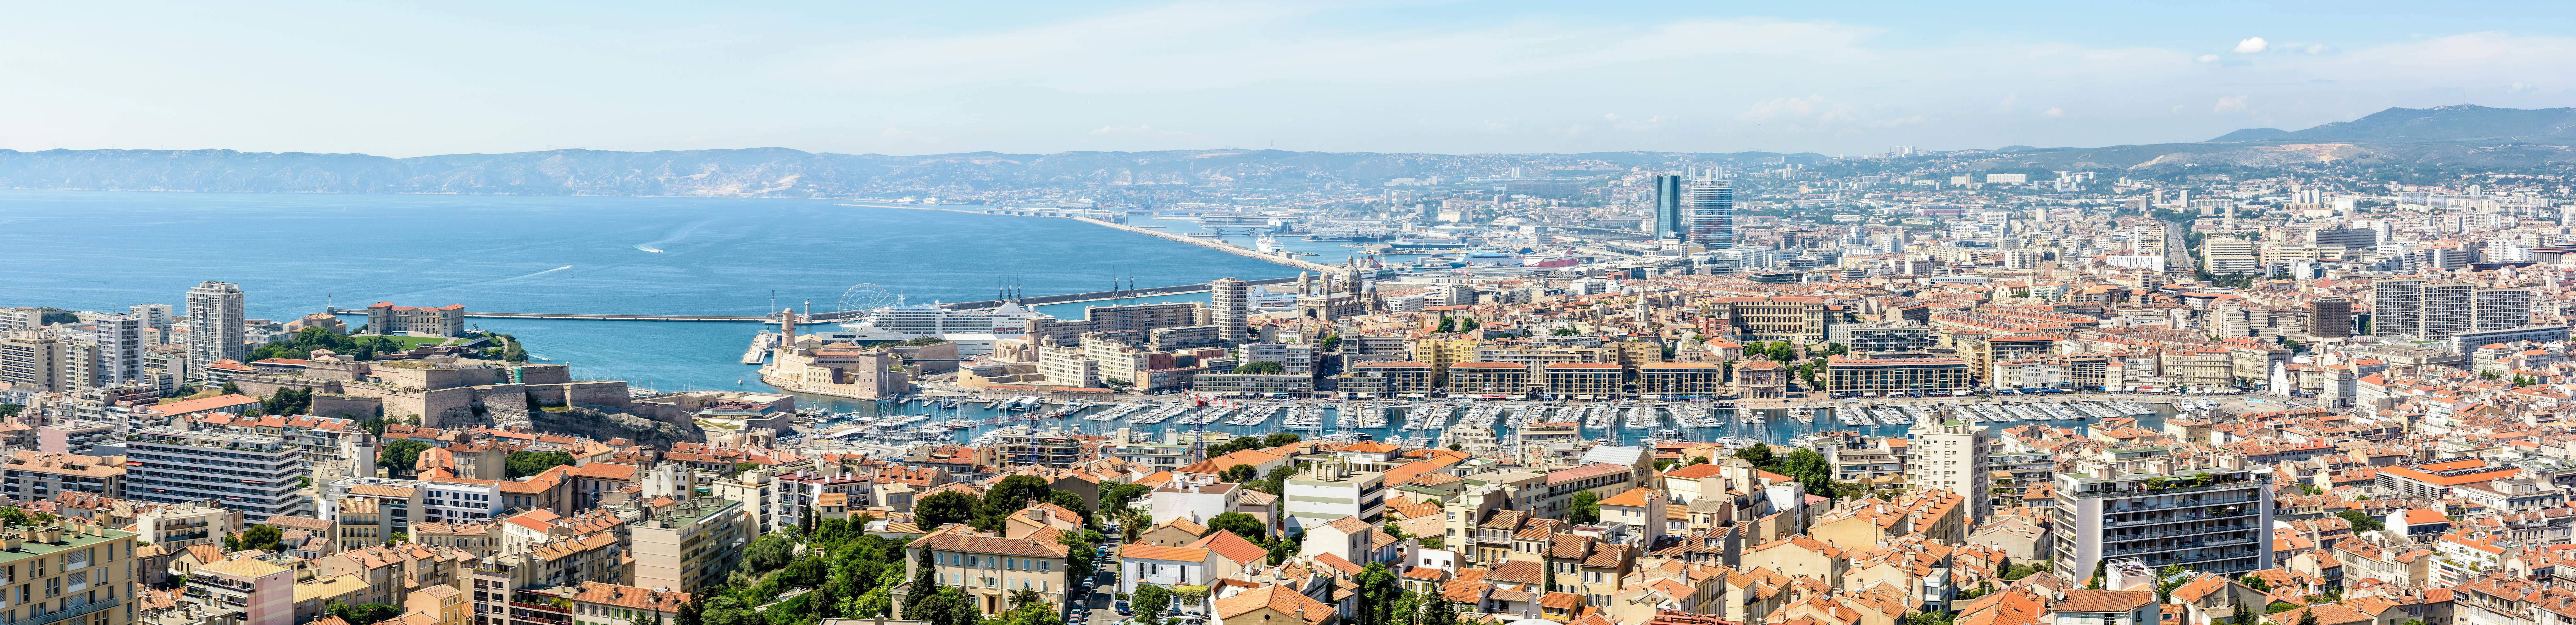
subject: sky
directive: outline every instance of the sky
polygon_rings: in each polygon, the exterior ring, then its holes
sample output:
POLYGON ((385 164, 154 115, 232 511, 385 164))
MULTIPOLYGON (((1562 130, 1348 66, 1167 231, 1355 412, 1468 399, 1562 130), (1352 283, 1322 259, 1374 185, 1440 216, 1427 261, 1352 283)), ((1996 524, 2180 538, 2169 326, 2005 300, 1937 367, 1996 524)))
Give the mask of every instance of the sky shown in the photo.
POLYGON ((1859 155, 1904 146, 1942 150, 2020 145, 2087 146, 2205 140, 2242 127, 2303 128, 2401 106, 2576 106, 2576 3, 2264 2, 2066 3, 1748 3, 1328 2, 898 3, 20 3, 0 26, 0 149, 208 149, 367 153, 398 157, 559 149, 652 150, 781 147, 820 152, 906 154, 1251 148, 1351 152, 1805 151, 1859 155))

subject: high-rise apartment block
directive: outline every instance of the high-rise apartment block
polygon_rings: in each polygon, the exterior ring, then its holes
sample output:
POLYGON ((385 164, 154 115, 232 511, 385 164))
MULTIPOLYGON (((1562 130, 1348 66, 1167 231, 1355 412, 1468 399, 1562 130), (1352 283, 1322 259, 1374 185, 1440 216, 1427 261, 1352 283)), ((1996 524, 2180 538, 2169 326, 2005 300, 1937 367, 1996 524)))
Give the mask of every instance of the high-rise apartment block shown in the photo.
POLYGON ((2405 336, 2439 340, 2462 332, 2507 329, 2529 324, 2531 298, 2528 289, 2482 289, 2466 283, 2430 282, 2419 279, 2384 279, 2373 282, 2373 334, 2380 336, 2405 336))
POLYGON ((1210 281, 1210 309, 1211 325, 1217 326, 1220 338, 1227 343, 1240 343, 1247 339, 1249 318, 1252 306, 1250 300, 1250 287, 1248 282, 1230 277, 1210 281))
POLYGON ((300 489, 309 469, 302 447, 273 436, 193 431, 167 427, 141 429, 127 444, 125 499, 174 505, 207 500, 221 501, 225 507, 240 511, 247 522, 259 523, 273 516, 313 516, 316 508, 300 489))
POLYGON ((94 388, 109 388, 136 381, 144 376, 143 363, 145 326, 142 320, 130 315, 100 315, 90 322, 76 326, 69 337, 72 346, 67 350, 78 385, 94 388))
POLYGON ((2351 302, 2343 298, 2330 297, 2315 300, 2308 309, 2307 334, 2312 337, 2338 339, 2351 337, 2353 329, 2352 325, 2351 302))
POLYGON ((1989 483, 1988 448, 1992 438, 1984 426, 1941 415, 1925 419, 1909 428, 1906 436, 1909 450, 1906 471, 1908 484, 1922 490, 1943 490, 1962 496, 1969 502, 1968 518, 1983 520, 1990 510, 1986 491, 1989 483))
MULTIPOLYGON (((2055 479, 2054 560, 2056 572, 2074 579, 2089 579, 2096 563, 2106 559, 2139 559, 2153 571, 2177 564, 2203 572, 2233 575, 2272 568, 2271 532, 2274 510, 2269 468, 2244 468, 2242 459, 2226 456, 2219 467, 2174 469, 2170 457, 2148 461, 2148 471, 2125 473, 2106 464, 2090 472, 2058 474, 2055 479)), ((2161 447, 2113 451, 2121 456, 2139 458, 2169 453, 2161 447)))
POLYGON ((189 362, 192 373, 221 360, 243 361, 247 352, 244 340, 244 296, 237 284, 207 281, 187 292, 187 329, 189 333, 189 362))
POLYGON ((130 306, 128 314, 142 321, 144 328, 155 331, 157 335, 153 343, 167 343, 174 327, 175 319, 174 307, 168 304, 141 304, 130 306))
POLYGON ((24 389, 58 392, 68 390, 72 387, 67 343, 58 338, 52 330, 21 330, 0 334, 0 382, 24 389))

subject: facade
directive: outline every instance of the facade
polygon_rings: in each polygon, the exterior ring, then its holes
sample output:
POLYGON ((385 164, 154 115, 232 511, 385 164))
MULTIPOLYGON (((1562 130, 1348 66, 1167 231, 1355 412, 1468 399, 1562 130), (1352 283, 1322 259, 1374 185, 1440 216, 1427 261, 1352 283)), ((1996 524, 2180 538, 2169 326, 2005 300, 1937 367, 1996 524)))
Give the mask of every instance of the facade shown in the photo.
POLYGON ((1729 327, 1735 329, 1745 341, 1791 341, 1807 343, 1824 342, 1831 337, 1835 319, 1833 308, 1822 298, 1799 296, 1776 296, 1772 297, 1714 298, 1700 300, 1704 315, 1725 319, 1729 327))
POLYGON ((1227 343, 1241 343, 1247 339, 1249 319, 1252 311, 1249 283, 1232 277, 1216 279, 1210 282, 1210 324, 1216 326, 1219 337, 1227 343))
MULTIPOLYGON (((236 558, 197 565, 187 573, 185 598, 214 611, 239 613, 239 625, 289 625, 295 622, 295 571, 257 558, 236 558)), ((129 584, 124 601, 134 601, 129 584)), ((111 608, 117 601, 93 602, 92 605, 106 604, 111 608)))
POLYGON ((710 498, 695 498, 634 523, 630 530, 635 585, 689 593, 720 583, 740 557, 741 549, 754 538, 752 513, 742 502, 710 498))
POLYGON ((1578 399, 1603 399, 1616 398, 1623 395, 1624 370, 1615 363, 1558 363, 1545 366, 1545 390, 1550 395, 1562 398, 1568 397, 1578 399))
POLYGON ((1387 492, 1384 473, 1354 470, 1349 465, 1336 462, 1311 463, 1282 484, 1286 527, 1299 531, 1346 517, 1356 517, 1374 523, 1383 517, 1387 492))
POLYGON ((1315 380, 1311 375, 1285 374, 1247 374, 1225 373, 1221 374, 1199 374, 1193 378, 1194 388, 1201 392, 1232 396, 1289 398, 1304 397, 1313 392, 1315 380))
MULTIPOLYGON (((2088 473, 2059 474, 2054 485, 2054 565, 2058 573, 2071 579, 2090 579, 2095 563, 2106 558, 2138 559, 2153 571, 2167 565, 2184 565, 2200 571, 2232 576, 2275 567, 2271 547, 2273 500, 2269 468, 2218 467, 2123 474, 2107 467, 2088 473)), ((2242 462, 2228 457, 2223 462, 2242 462)))
POLYGON ((1972 389, 1970 366, 1967 361, 1955 358, 1908 358, 1862 359, 1833 356, 1827 361, 1826 390, 1835 394, 1856 393, 1871 396, 1882 396, 1911 393, 1948 393, 1972 389))
POLYGON ((467 328, 462 304, 454 304, 438 308, 396 306, 389 302, 379 302, 368 307, 367 332, 381 335, 406 335, 455 336, 463 334, 467 328))
MULTIPOLYGON (((1071 547, 1056 542, 996 536, 974 532, 963 524, 951 524, 906 545, 907 577, 917 576, 926 551, 939 584, 961 588, 986 616, 1003 614, 1012 607, 1008 600, 1009 594, 1022 589, 1037 591, 1048 605, 1064 606, 1067 593, 1066 569, 1071 547)), ((919 615, 904 614, 917 620, 919 615)))
POLYGON ((124 499, 166 504, 181 504, 212 499, 242 513, 244 519, 255 524, 273 516, 314 516, 313 502, 301 492, 309 468, 303 450, 279 437, 194 431, 165 427, 139 430, 135 439, 127 441, 124 499))
POLYGON ((124 492, 124 458, 120 456, 105 457, 85 455, 20 451, 10 456, 0 467, 0 492, 17 501, 52 501, 57 493, 76 492, 122 497, 124 492))
POLYGON ((236 284, 210 281, 201 283, 187 293, 186 297, 190 371, 197 371, 220 360, 244 361, 247 350, 244 340, 244 295, 236 284))
POLYGON ((1406 361, 1392 362, 1366 362, 1353 365, 1344 391, 1371 398, 1424 397, 1433 389, 1434 371, 1429 363, 1406 361))
POLYGON ((1720 363, 1645 363, 1638 368, 1638 394, 1670 397, 1681 396, 1712 396, 1721 394, 1726 387, 1724 371, 1720 363))
POLYGON ((0 334, 0 382, 19 388, 40 392, 59 392, 74 390, 69 362, 68 343, 59 339, 52 330, 30 329, 0 334))
POLYGON ((1501 395, 1503 399, 1513 395, 1528 395, 1533 377, 1527 364, 1518 364, 1514 362, 1459 362, 1448 367, 1448 382, 1439 386, 1452 395, 1501 395))
POLYGON ((1653 189, 1654 213, 1652 232, 1657 241, 1682 238, 1687 226, 1683 208, 1686 202, 1684 191, 1684 177, 1676 174, 1654 174, 1650 179, 1653 189))
POLYGON ((2308 336, 2327 339, 2341 339, 2350 337, 2353 333, 2351 301, 2344 298, 2330 297, 2314 300, 2308 310, 2308 323, 2306 329, 2308 336))
POLYGON ((1916 490, 1941 490, 1965 497, 1968 501, 1966 513, 1967 518, 1983 520, 1989 512, 1987 486, 1990 478, 1988 449, 1991 439, 1987 429, 1982 425, 1944 418, 1927 418, 1908 428, 1905 473, 1909 487, 1916 490))
POLYGON ((1689 185, 1687 194, 1690 220, 1687 242, 1708 249, 1732 248, 1736 239, 1733 190, 1729 184, 1715 179, 1698 179, 1689 185))

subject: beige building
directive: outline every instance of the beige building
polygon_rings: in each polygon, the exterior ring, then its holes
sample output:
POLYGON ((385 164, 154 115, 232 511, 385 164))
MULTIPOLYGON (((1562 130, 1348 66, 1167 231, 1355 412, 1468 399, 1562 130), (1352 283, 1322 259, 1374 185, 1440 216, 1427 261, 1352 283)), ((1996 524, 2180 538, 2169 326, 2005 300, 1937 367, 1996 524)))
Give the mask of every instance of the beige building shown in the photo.
MULTIPOLYGON (((190 570, 186 584, 185 599, 217 613, 231 613, 230 621, 244 625, 289 625, 295 622, 295 571, 255 558, 234 558, 200 565, 190 570)), ((126 622, 123 610, 104 610, 110 614, 108 625, 126 622)), ((115 601, 97 602, 92 594, 95 606, 114 607, 115 601)), ((134 587, 129 583, 125 589, 130 593, 134 587)), ((35 566, 42 570, 41 560, 35 566)))
POLYGON ((1066 570, 1070 547, 1054 541, 1029 538, 1009 538, 976 532, 962 524, 951 524, 913 541, 907 547, 908 578, 918 575, 924 552, 928 554, 939 584, 963 589, 985 615, 999 615, 1011 609, 1007 596, 1022 589, 1038 592, 1050 606, 1064 606, 1067 589, 1066 570))
POLYGON ((709 498, 697 498, 648 515, 645 519, 635 522, 629 531, 634 561, 633 581, 636 585, 688 593, 719 583, 740 557, 740 549, 754 538, 752 515, 741 502, 709 498))
POLYGON ((914 388, 909 371, 902 367, 902 358, 889 350, 865 349, 846 344, 821 344, 816 340, 809 338, 792 349, 778 349, 768 365, 759 370, 763 382, 791 391, 863 399, 885 398, 912 392, 914 388))
POLYGON ((1757 359, 1737 363, 1733 385, 1741 399, 1786 399, 1788 384, 1788 369, 1778 363, 1767 359, 1757 359))
POLYGON ((1789 341, 1814 343, 1826 341, 1834 321, 1834 309, 1821 298, 1797 296, 1774 297, 1708 298, 1697 300, 1704 316, 1727 319, 1729 326, 1738 330, 1746 341, 1789 341))
POLYGON ((1897 358, 1863 359, 1834 356, 1827 360, 1826 390, 1833 393, 1859 393, 1870 396, 1881 396, 1911 393, 1947 393, 1970 390, 1972 386, 1970 367, 1967 361, 1955 358, 1897 358))
POLYGON ((462 304, 454 304, 438 308, 396 306, 388 302, 379 302, 368 307, 367 334, 398 335, 415 334, 435 336, 455 336, 463 334, 467 328, 462 304))
POLYGON ((1616 363, 1584 362, 1569 362, 1546 365, 1544 370, 1546 393, 1561 398, 1569 397, 1577 399, 1608 399, 1623 396, 1624 370, 1616 363))
POLYGON ((1444 388, 1452 395, 1524 395, 1530 391, 1534 378, 1529 367, 1515 363, 1489 362, 1459 362, 1448 366, 1444 388))
POLYGON ((1642 363, 1638 368, 1638 393, 1642 395, 1661 396, 1711 396, 1721 394, 1725 388, 1723 367, 1716 363, 1657 363, 1642 363))
POLYGON ((46 501, 63 492, 78 492, 123 497, 124 481, 124 456, 96 456, 28 451, 14 453, 0 465, 0 492, 17 501, 46 501))

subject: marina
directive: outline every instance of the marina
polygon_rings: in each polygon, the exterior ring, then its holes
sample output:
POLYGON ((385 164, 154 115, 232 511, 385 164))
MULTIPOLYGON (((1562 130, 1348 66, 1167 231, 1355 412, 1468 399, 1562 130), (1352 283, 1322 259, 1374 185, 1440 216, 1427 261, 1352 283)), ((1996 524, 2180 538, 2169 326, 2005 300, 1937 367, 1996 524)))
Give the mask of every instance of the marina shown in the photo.
POLYGON ((1425 447, 1458 446, 1473 453, 1494 454, 1525 444, 1573 437, 1602 444, 1633 445, 1661 441, 1713 443, 1733 448, 1763 443, 1797 446, 1825 439, 1824 433, 1903 437, 1910 426, 1949 408, 1953 417, 1995 430, 2032 424, 2075 429, 2112 418, 2135 419, 2140 427, 2155 428, 2178 410, 2202 409, 2208 405, 2070 398, 2056 401, 1970 402, 1932 406, 1852 402, 1829 406, 1741 410, 1730 402, 1527 402, 1470 400, 1391 402, 1343 401, 1163 401, 1044 403, 1027 396, 1001 400, 905 399, 876 402, 831 401, 813 405, 798 427, 809 451, 856 444, 901 448, 926 443, 966 443, 999 435, 1047 432, 1111 435, 1124 430, 1140 439, 1188 441, 1197 432, 1214 439, 1291 431, 1309 440, 1378 440, 1425 447), (1523 440, 1524 432, 1543 432, 1552 438, 1523 440))

